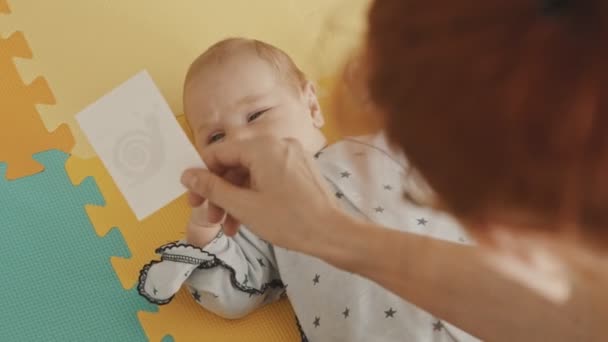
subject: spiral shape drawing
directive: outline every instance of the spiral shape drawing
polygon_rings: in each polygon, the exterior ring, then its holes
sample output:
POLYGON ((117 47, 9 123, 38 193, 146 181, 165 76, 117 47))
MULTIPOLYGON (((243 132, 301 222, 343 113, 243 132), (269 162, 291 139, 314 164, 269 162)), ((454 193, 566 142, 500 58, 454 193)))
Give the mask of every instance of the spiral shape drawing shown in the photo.
POLYGON ((142 129, 136 129, 126 132, 121 138, 117 139, 113 149, 114 161, 117 168, 122 174, 130 179, 131 185, 142 183, 156 174, 163 164, 165 157, 164 145, 162 140, 162 136, 158 122, 156 118, 152 116, 144 117, 144 124, 142 129))

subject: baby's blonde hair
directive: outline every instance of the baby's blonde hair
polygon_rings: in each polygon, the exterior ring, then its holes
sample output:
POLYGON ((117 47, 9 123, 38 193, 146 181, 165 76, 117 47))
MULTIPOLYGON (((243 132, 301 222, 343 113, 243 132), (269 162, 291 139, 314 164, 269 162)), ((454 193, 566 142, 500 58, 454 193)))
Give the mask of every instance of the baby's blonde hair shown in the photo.
POLYGON ((185 80, 186 85, 207 66, 211 64, 221 63, 227 57, 236 52, 248 51, 255 53, 258 57, 267 62, 275 68, 280 76, 284 78, 291 85, 300 91, 305 87, 308 81, 306 76, 298 67, 289 55, 282 50, 272 45, 259 40, 243 38, 229 38, 220 41, 214 44, 193 61, 188 70, 185 80))

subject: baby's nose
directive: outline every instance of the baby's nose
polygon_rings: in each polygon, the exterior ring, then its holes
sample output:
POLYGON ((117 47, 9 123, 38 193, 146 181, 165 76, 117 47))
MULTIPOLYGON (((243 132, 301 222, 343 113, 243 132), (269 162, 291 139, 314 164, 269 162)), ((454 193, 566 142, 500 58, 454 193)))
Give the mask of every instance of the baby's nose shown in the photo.
POLYGON ((244 127, 245 128, 240 128, 233 131, 231 137, 233 139, 237 141, 244 140, 250 138, 252 135, 251 129, 246 128, 244 127))

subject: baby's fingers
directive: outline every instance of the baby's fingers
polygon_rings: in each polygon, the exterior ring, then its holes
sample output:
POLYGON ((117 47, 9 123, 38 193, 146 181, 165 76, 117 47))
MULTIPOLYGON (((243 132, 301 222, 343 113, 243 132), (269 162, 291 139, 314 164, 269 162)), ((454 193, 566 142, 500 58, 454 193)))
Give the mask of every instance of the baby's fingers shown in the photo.
POLYGON ((228 214, 223 225, 223 229, 224 233, 228 236, 233 236, 237 234, 240 226, 240 221, 239 223, 236 219, 229 215, 228 214))
POLYGON ((213 223, 221 223, 224 219, 224 217, 226 214, 224 210, 218 206, 210 202, 208 204, 208 220, 213 223))

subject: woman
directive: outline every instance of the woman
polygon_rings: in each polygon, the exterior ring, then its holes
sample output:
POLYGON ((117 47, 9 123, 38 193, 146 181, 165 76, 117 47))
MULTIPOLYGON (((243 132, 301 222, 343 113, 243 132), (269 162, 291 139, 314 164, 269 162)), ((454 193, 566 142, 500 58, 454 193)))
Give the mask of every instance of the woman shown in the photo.
POLYGON ((608 242, 608 117, 605 106, 608 98, 608 49, 603 43, 608 35, 608 3, 602 0, 559 1, 503 0, 375 0, 370 11, 365 62, 366 85, 375 108, 382 113, 390 138, 401 148, 434 193, 433 205, 455 215, 479 241, 480 248, 468 248, 409 234, 392 231, 342 215, 327 191, 312 162, 295 142, 258 139, 216 145, 203 156, 212 173, 195 169, 184 174, 183 183, 194 193, 193 202, 206 198, 232 215, 226 230, 233 235, 239 220, 257 234, 280 246, 317 256, 338 267, 368 277, 428 311, 451 322, 487 341, 587 341, 606 340, 599 331, 608 320, 608 261, 604 258, 608 242), (247 168, 251 182, 249 188, 234 187, 220 177, 233 168, 247 168), (268 208, 282 208, 267 216, 268 208))

